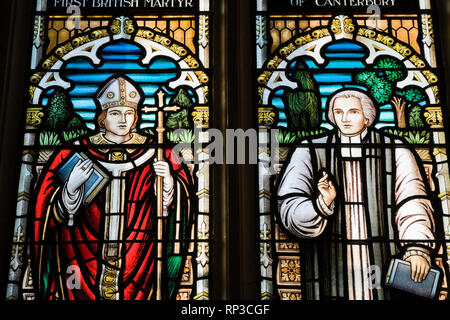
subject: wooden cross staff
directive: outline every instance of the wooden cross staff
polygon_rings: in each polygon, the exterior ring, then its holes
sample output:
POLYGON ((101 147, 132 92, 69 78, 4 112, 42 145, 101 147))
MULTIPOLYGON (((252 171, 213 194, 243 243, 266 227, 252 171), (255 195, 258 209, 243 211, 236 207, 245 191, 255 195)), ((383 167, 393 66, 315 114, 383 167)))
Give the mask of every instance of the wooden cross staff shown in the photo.
MULTIPOLYGON (((162 222, 163 214, 163 177, 158 176, 156 181, 157 199, 157 216, 158 220, 157 231, 157 238, 158 242, 157 251, 157 289, 156 300, 162 300, 162 270, 163 248, 163 220, 162 222)), ((158 107, 143 106, 142 111, 147 114, 157 112, 157 116, 158 126, 156 130, 158 134, 158 140, 157 161, 164 161, 164 148, 162 147, 164 143, 164 133, 166 130, 164 126, 164 112, 176 112, 182 108, 175 106, 165 106, 165 100, 164 102, 165 93, 162 89, 157 92, 158 100, 158 107)))

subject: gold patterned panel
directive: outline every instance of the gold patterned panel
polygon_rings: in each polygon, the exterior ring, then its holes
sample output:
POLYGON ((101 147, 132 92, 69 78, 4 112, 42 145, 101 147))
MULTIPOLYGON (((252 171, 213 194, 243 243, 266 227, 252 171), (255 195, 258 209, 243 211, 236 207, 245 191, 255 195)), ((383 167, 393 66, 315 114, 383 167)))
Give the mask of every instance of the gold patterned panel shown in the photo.
POLYGON ((405 57, 409 57, 414 52, 410 48, 406 46, 399 42, 397 42, 392 38, 383 34, 380 34, 373 30, 368 29, 364 28, 360 28, 358 31, 358 36, 366 37, 366 38, 385 44, 405 57))
POLYGON ((275 230, 275 239, 277 240, 276 245, 276 249, 278 253, 288 253, 299 254, 300 250, 299 243, 290 241, 289 237, 283 232, 279 226, 280 225, 276 225, 275 230))
MULTIPOLYGON (((270 21, 270 34, 272 39, 272 43, 271 52, 275 52, 280 45, 289 41, 294 37, 299 34, 311 31, 313 29, 322 26, 327 26, 329 22, 328 19, 320 19, 315 18, 311 19, 305 19, 300 16, 295 19, 274 19, 270 21)), ((324 15, 323 17, 327 18, 330 16, 324 15)), ((274 16, 271 18, 279 18, 274 16)))
POLYGON ((179 45, 173 44, 172 45, 170 48, 171 52, 172 51, 179 56, 183 57, 187 55, 187 50, 179 45))
POLYGON ((206 103, 210 102, 209 101, 209 87, 207 86, 203 86, 202 89, 203 89, 204 101, 206 103))
MULTIPOLYGON (((110 16, 105 16, 100 19, 85 19, 81 19, 79 22, 79 29, 76 29, 76 24, 66 19, 50 17, 47 24, 48 28, 47 36, 49 41, 47 49, 47 53, 49 53, 56 47, 67 41, 71 38, 81 33, 88 32, 95 28, 103 27, 107 27, 110 23, 110 16)), ((107 30, 105 29, 99 33, 97 32, 91 34, 91 38, 97 39, 100 37, 107 36, 107 30)))
POLYGON ((195 69, 199 68, 200 65, 198 61, 191 55, 187 56, 184 60, 191 68, 195 69))
POLYGON ((339 17, 334 18, 331 26, 331 30, 334 34, 339 35, 343 33, 343 32, 348 33, 353 33, 355 30, 355 26, 352 19, 343 16, 339 16, 339 17), (341 28, 344 27, 344 29, 341 28))
POLYGON ((266 107, 268 108, 259 108, 258 119, 258 123, 260 128, 263 129, 269 129, 274 125, 276 117, 276 115, 273 108, 272 108, 266 107))
POLYGON ((425 112, 424 115, 426 119, 427 124, 429 125, 431 129, 442 129, 444 128, 443 121, 442 108, 440 107, 427 107, 425 112))
POLYGON ((169 20, 170 35, 177 41, 186 45, 192 52, 196 53, 196 47, 194 43, 194 39, 196 34, 195 24, 195 20, 188 19, 184 20, 180 20, 169 20))
POLYGON ((268 62, 267 67, 267 68, 272 69, 276 69, 278 66, 283 60, 283 59, 277 56, 276 55, 273 59, 268 62))
POLYGON ((421 47, 418 42, 419 31, 417 18, 413 20, 411 19, 404 19, 398 20, 396 19, 391 21, 391 31, 392 35, 401 41, 406 43, 413 47, 417 52, 421 53, 421 47))
POLYGON ((209 79, 209 77, 202 71, 196 71, 195 73, 197 76, 200 82, 204 84, 208 83, 209 79))
POLYGON ((429 83, 433 84, 437 82, 438 82, 438 78, 433 72, 429 70, 424 70, 426 71, 422 71, 422 72, 427 79, 429 83))
POLYGON ((301 279, 300 258, 295 256, 289 256, 285 257, 281 256, 278 261, 277 276, 277 283, 280 285, 295 286, 299 286, 301 279))
POLYGON ((100 294, 103 299, 110 300, 117 300, 118 296, 117 288, 116 290, 119 274, 119 269, 118 271, 119 264, 118 260, 114 259, 109 261, 106 263, 104 272, 100 286, 100 294))
POLYGON ((388 31, 389 23, 387 19, 370 19, 369 20, 370 16, 366 14, 365 19, 359 19, 356 21, 359 26, 362 26, 369 27, 381 32, 386 32, 388 31))
POLYGON ((187 301, 191 299, 192 291, 192 289, 180 289, 177 294, 176 299, 176 300, 181 301, 187 301))
POLYGON ((42 118, 44 117, 44 113, 42 108, 38 108, 32 107, 34 108, 28 108, 27 110, 26 119, 26 123, 27 129, 37 129, 38 127, 42 122, 42 118))
POLYGON ((209 107, 194 107, 195 111, 192 114, 194 123, 200 128, 207 128, 209 125, 209 107))
POLYGON ((111 157, 111 161, 114 162, 118 162, 125 161, 125 154, 122 152, 118 151, 116 152, 112 152, 111 157))
POLYGON ((301 291, 300 289, 279 289, 280 300, 295 301, 302 300, 302 296, 301 291))
POLYGON ((432 89, 435 96, 436 102, 436 104, 440 104, 441 103, 440 99, 440 95, 439 88, 438 86, 433 86, 432 89))
POLYGON ((194 276, 193 275, 192 260, 192 256, 188 256, 184 267, 182 276, 181 281, 181 285, 184 286, 188 285, 192 285, 193 283, 194 276))
POLYGON ((421 69, 426 67, 426 63, 421 59, 418 56, 414 55, 410 58, 410 60, 417 68, 421 68, 421 69))
POLYGON ((39 85, 40 81, 41 81, 45 74, 44 72, 40 72, 33 74, 30 79, 31 83, 34 85, 39 85))

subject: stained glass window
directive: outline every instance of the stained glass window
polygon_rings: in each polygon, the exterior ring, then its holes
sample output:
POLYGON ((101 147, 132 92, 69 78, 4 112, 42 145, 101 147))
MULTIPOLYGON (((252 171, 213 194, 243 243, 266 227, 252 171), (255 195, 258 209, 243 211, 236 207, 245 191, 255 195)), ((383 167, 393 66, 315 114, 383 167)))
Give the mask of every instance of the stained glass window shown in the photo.
POLYGON ((204 152, 189 147, 195 140, 200 144, 207 142, 204 135, 195 135, 194 129, 209 128, 211 77, 210 40, 209 35, 212 9, 209 0, 163 1, 156 0, 94 1, 36 0, 33 41, 30 45, 31 55, 29 94, 26 116, 23 153, 7 291, 7 299, 34 300, 172 300, 209 299, 209 250, 210 242, 209 169, 204 152), (185 146, 175 152, 174 146, 181 141, 185 146), (193 166, 194 154, 199 154, 200 161, 193 166))
POLYGON ((419 297, 446 299, 448 294, 449 188, 446 130, 443 112, 447 107, 443 94, 442 75, 436 50, 435 9, 432 1, 286 1, 256 0, 256 41, 258 118, 260 131, 259 186, 261 299, 290 300, 327 300, 331 299, 376 300, 419 297), (268 129, 280 130, 272 137, 268 129))

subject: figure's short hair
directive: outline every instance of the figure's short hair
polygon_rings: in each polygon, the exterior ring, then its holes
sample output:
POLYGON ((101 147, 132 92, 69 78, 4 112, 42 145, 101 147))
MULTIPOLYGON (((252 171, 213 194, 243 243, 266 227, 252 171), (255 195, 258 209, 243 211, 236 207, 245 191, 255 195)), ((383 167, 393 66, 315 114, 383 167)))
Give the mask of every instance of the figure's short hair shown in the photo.
POLYGON ((354 90, 345 90, 337 93, 330 97, 328 108, 328 118, 332 123, 336 125, 334 114, 333 110, 336 99, 341 98, 358 98, 361 102, 362 107, 365 118, 369 121, 367 127, 371 127, 375 121, 377 116, 377 111, 374 104, 372 99, 366 94, 360 91, 354 90))
MULTIPOLYGON (((100 129, 105 129, 104 123, 103 123, 106 118, 106 117, 108 110, 102 110, 96 117, 96 121, 100 129)), ((134 109, 135 115, 135 119, 133 124, 131 128, 132 130, 135 129, 136 129, 139 118, 137 110, 134 109)))

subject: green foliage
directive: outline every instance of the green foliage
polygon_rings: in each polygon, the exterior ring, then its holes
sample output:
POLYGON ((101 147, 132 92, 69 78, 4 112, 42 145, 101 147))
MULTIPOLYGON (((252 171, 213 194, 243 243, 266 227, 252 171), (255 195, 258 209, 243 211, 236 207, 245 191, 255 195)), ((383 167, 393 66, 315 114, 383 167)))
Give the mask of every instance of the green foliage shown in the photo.
POLYGON ((419 128, 424 126, 423 122, 420 115, 420 109, 415 107, 409 112, 410 116, 407 123, 403 120, 406 112, 403 107, 405 102, 408 104, 408 108, 422 101, 426 101, 426 96, 420 89, 412 87, 401 89, 397 88, 397 83, 405 77, 406 73, 400 61, 390 57, 383 57, 375 62, 374 67, 375 71, 365 71, 355 74, 355 81, 365 86, 369 89, 370 93, 377 103, 382 105, 391 102, 397 113, 397 125, 404 128, 408 123, 411 128, 419 128), (401 99, 393 99, 396 97, 401 99))
POLYGON ((172 101, 172 105, 179 106, 182 110, 176 113, 170 114, 166 122, 166 126, 171 129, 175 130, 184 128, 186 129, 190 127, 190 123, 189 118, 190 110, 193 106, 193 103, 190 97, 186 93, 184 89, 180 89, 175 97, 172 101))
POLYGON ((375 100, 376 99, 380 104, 388 103, 392 94, 393 90, 393 85, 383 79, 377 78, 375 79, 374 80, 374 84, 371 89, 371 92, 375 100))
POLYGON ((318 136, 328 131, 329 130, 323 129, 325 128, 321 128, 319 129, 313 130, 299 131, 295 132, 284 130, 280 130, 279 133, 278 137, 276 137, 277 142, 280 144, 291 144, 298 143, 302 140, 307 137, 311 137, 318 136))
POLYGON ((425 126, 425 124, 422 118, 422 109, 420 106, 416 106, 412 108, 409 115, 409 126, 412 128, 424 128, 425 126))
MULTIPOLYGON (((63 130, 78 131, 87 130, 86 126, 82 118, 74 111, 73 106, 65 92, 61 91, 56 91, 51 97, 48 106, 47 116, 44 124, 47 129, 51 131, 65 131, 63 130)), ((68 141, 64 135, 63 134, 63 138, 68 141)))
POLYGON ((277 140, 279 144, 292 144, 297 142, 298 138, 297 133, 286 131, 282 131, 280 130, 278 137, 276 137, 277 140))
POLYGON ((384 132, 388 134, 393 135, 398 137, 403 138, 405 134, 407 131, 400 130, 396 129, 388 128, 390 129, 385 129, 384 132))
POLYGON ((383 104, 387 103, 390 99, 393 91, 393 84, 383 78, 380 77, 374 72, 363 71, 365 72, 358 73, 355 78, 357 83, 362 84, 368 87, 372 96, 378 103, 383 104))
POLYGON ((60 139, 58 133, 54 132, 44 131, 40 133, 39 140, 41 146, 58 146, 62 144, 60 139))
POLYGON ((86 127, 84 122, 80 116, 76 114, 72 118, 68 123, 66 127, 68 128, 66 129, 78 129, 86 127))
POLYGON ((320 135, 328 131, 329 130, 324 129, 320 128, 322 129, 319 129, 311 131, 300 131, 297 133, 298 137, 300 140, 307 137, 311 137, 320 135))
POLYGON ((174 105, 178 106, 183 109, 191 109, 193 105, 193 103, 189 96, 186 93, 184 89, 180 89, 177 94, 175 98, 171 101, 172 105, 174 105))
POLYGON ((175 144, 182 143, 192 144, 195 140, 195 135, 193 131, 194 130, 184 130, 180 133, 176 133, 173 131, 168 131, 167 134, 167 139, 175 144))
POLYGON ((193 143, 195 140, 195 135, 192 130, 186 130, 181 134, 179 135, 178 142, 181 143, 193 143))
POLYGON ((63 133, 63 138, 66 142, 74 140, 79 138, 87 134, 88 133, 86 130, 80 129, 81 130, 65 131, 63 133))
POLYGON ((386 129, 385 132, 392 135, 402 138, 408 143, 414 145, 426 145, 430 144, 431 140, 431 133, 427 131, 422 130, 420 131, 414 130, 410 131, 408 130, 406 131, 394 129, 386 129))
POLYGON ((411 103, 416 103, 422 101, 426 99, 425 95, 419 90, 415 88, 410 88, 410 89, 400 92, 397 93, 398 96, 402 97, 407 101, 411 103))
POLYGON ((320 125, 321 114, 320 101, 317 94, 318 90, 314 81, 303 62, 299 61, 297 62, 294 79, 298 82, 298 90, 294 92, 288 92, 285 94, 284 101, 287 108, 289 127, 298 130, 306 130, 315 128, 320 125))
POLYGON ((379 59, 375 65, 375 68, 378 69, 398 69, 402 66, 401 65, 398 60, 395 59, 390 57, 385 57, 380 59, 379 59))
POLYGON ((374 68, 377 69, 383 69, 387 79, 390 82, 395 82, 401 79, 405 76, 405 72, 401 69, 401 65, 399 61, 393 58, 388 57, 380 59, 375 65, 374 68))
POLYGON ((189 118, 189 113, 187 109, 185 109, 177 113, 171 114, 170 114, 166 123, 166 126, 171 129, 175 130, 177 129, 188 128, 190 127, 189 118))
POLYGON ((396 82, 403 78, 405 74, 399 61, 393 58, 387 57, 378 60, 374 65, 374 69, 379 69, 379 71, 372 72, 368 71, 364 71, 356 74, 355 79, 357 83, 362 84, 369 88, 371 94, 376 101, 380 104, 384 104, 389 102, 393 95, 397 93, 394 89, 396 82))
POLYGON ((141 131, 143 134, 151 137, 157 136, 155 134, 155 131, 152 129, 145 129, 141 131))
POLYGON ((72 107, 70 102, 66 95, 63 91, 56 91, 51 97, 48 106, 48 110, 47 117, 45 123, 46 128, 50 130, 56 131, 64 129, 67 122, 69 121, 72 114, 72 107))
POLYGON ((430 142, 430 132, 424 131, 418 131, 416 132, 412 131, 414 132, 409 132, 409 134, 404 137, 407 142, 411 144, 429 144, 430 142))

